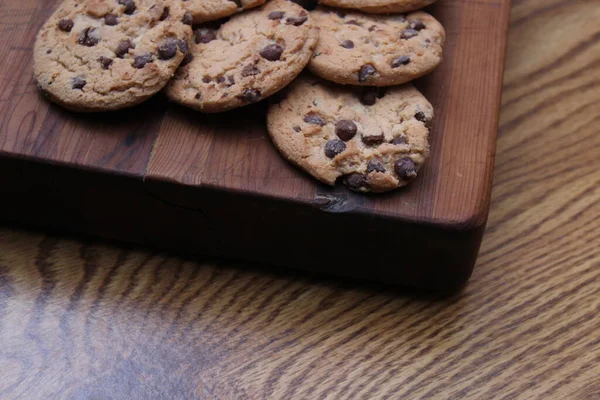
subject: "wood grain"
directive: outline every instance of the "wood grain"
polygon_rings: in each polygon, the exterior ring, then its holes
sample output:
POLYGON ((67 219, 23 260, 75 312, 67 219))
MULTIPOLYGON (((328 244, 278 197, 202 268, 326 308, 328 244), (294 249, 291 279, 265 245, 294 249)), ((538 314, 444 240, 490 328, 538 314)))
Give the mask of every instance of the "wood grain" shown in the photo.
POLYGON ((600 397, 600 163, 600 135, 598 117, 600 106, 600 8, 595 0, 513 0, 511 23, 491 214, 479 261, 469 285, 460 294, 438 299, 413 293, 393 293, 308 277, 275 275, 240 264, 203 260, 191 261, 154 252, 90 241, 72 240, 4 228, 0 230, 0 399, 319 399, 594 399, 600 397))
POLYGON ((8 78, 0 80, 0 158, 0 195, 7 198, 5 207, 0 209, 0 220, 126 241, 189 254, 209 254, 290 268, 307 269, 398 285, 449 291, 461 287, 468 279, 474 267, 488 215, 510 0, 485 0, 474 2, 438 1, 428 9, 446 28, 445 61, 430 75, 415 82, 435 107, 436 114, 431 131, 432 155, 416 181, 406 188, 379 196, 358 195, 341 186, 327 188, 284 160, 271 144, 265 129, 265 102, 222 115, 207 116, 168 103, 161 94, 139 107, 102 115, 74 115, 44 101, 31 77, 32 64, 31 45, 38 28, 59 1, 5 0, 0 6, 0 46, 11 56, 0 59, 0 72, 8 78), (364 232, 357 247, 347 239, 347 232, 364 232), (398 245, 402 245, 402 257, 398 257, 398 245))

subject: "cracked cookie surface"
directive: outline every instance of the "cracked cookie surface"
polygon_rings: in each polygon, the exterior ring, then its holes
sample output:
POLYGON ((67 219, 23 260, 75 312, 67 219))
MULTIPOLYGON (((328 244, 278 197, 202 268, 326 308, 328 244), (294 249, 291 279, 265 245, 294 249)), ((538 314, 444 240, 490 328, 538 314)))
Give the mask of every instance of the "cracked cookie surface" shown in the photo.
POLYGON ((322 4, 334 7, 357 9, 364 12, 375 13, 402 13, 417 10, 433 3, 437 0, 357 0, 319 0, 322 4))
POLYGON ((445 40, 445 31, 439 22, 429 14, 421 12, 393 15, 379 15, 318 7, 311 15, 319 28, 323 33, 308 67, 312 72, 326 79, 342 84, 365 86, 388 86, 401 84, 430 73, 442 60, 443 45, 445 40))
POLYGON ((173 75, 189 47, 188 41, 192 33, 190 15, 183 10, 180 0, 169 1, 161 0, 65 0, 39 31, 34 47, 34 75, 42 92, 53 101, 69 109, 77 111, 105 111, 119 109, 140 103, 162 89, 173 75))
POLYGON ((287 85, 304 69, 310 58, 318 39, 318 33, 307 11, 294 3, 284 0, 273 0, 263 6, 235 16, 216 30, 206 25, 196 30, 188 58, 178 70, 173 79, 166 87, 166 94, 173 101, 204 112, 220 112, 257 102, 275 93, 287 85))
POLYGON ((407 185, 415 178, 429 154, 429 126, 433 116, 433 108, 421 93, 410 84, 383 89, 373 88, 341 87, 311 75, 303 74, 286 90, 286 94, 280 102, 271 104, 268 112, 267 123, 269 134, 275 145, 286 159, 303 169, 323 183, 334 185, 339 177, 352 190, 362 192, 383 192, 407 185))
POLYGON ((197 24, 222 18, 227 17, 247 9, 259 6, 265 3, 266 0, 184 0, 184 8, 191 13, 195 24, 197 24))

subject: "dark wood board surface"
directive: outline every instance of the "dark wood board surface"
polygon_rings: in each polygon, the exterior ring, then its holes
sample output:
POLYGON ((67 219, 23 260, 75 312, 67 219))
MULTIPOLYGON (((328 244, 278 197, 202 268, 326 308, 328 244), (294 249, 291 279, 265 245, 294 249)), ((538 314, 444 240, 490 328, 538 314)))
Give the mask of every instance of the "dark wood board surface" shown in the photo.
MULTIPOLYGON (((432 151, 430 160, 418 180, 403 190, 382 196, 353 196, 359 203, 358 207, 361 211, 414 221, 453 224, 480 224, 487 218, 504 61, 509 1, 442 1, 427 9, 442 22, 447 32, 444 62, 433 74, 418 81, 417 86, 434 105, 436 116, 432 129, 432 151)), ((163 122, 147 172, 149 178, 172 181, 186 185, 205 185, 243 192, 258 193, 279 198, 312 202, 323 188, 283 160, 273 147, 264 128, 264 107, 260 105, 227 114, 225 119, 221 116, 203 116, 178 107, 169 109, 163 122)))
MULTIPOLYGON (((250 263, 198 257, 192 260, 126 244, 0 227, 0 400, 166 399, 231 400, 317 399, 496 400, 594 400, 600 398, 600 157, 600 39, 600 7, 591 0, 514 0, 512 10, 491 209, 477 265, 467 287, 445 299, 346 283, 248 269, 250 263)), ((108 178, 118 192, 137 186, 134 177, 122 185, 108 178)), ((68 170, 82 177, 74 183, 85 182, 86 171, 68 170)), ((43 172, 30 170, 32 176, 41 176, 43 172)), ((57 174, 50 168, 48 178, 57 174)))
POLYGON ((114 113, 94 115, 74 114, 48 103, 38 92, 31 73, 32 47, 36 32, 57 3, 38 0, 4 0, 0 6, 0 49, 5 55, 0 62, 0 159, 18 173, 2 178, 2 196, 12 205, 0 211, 1 219, 94 234, 183 251, 214 254, 424 287, 439 288, 460 286, 471 273, 488 215, 510 0, 460 1, 441 0, 428 10, 444 24, 447 34, 444 63, 431 75, 415 83, 435 107, 431 157, 418 179, 405 189, 381 196, 356 195, 340 187, 332 189, 319 184, 281 158, 269 141, 264 125, 264 103, 220 115, 208 116, 167 103, 162 94, 140 106, 114 113), (347 240, 348 232, 359 232, 360 247, 347 240), (46 202, 49 178, 55 202, 46 202), (78 205, 78 218, 74 218, 67 204, 78 205), (118 177, 130 177, 135 184, 125 185, 118 177), (71 169, 83 170, 74 183, 71 169), (39 167, 25 167, 20 160, 35 163, 39 167), (396 259, 399 246, 404 250, 402 260, 396 259), (57 209, 57 198, 66 204, 57 209))

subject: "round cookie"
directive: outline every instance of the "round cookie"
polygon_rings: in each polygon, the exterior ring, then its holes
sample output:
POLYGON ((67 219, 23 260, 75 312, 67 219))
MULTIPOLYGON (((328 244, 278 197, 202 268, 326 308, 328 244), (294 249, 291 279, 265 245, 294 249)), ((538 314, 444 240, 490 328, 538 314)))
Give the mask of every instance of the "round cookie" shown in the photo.
POLYGON ((309 65, 310 70, 321 77, 338 83, 363 86, 388 86, 401 84, 427 74, 433 70, 442 60, 442 50, 445 39, 445 31, 439 22, 429 14, 422 12, 417 12, 406 15, 378 15, 344 11, 318 7, 311 15, 322 32, 328 32, 322 35, 309 65))
POLYGON ((186 13, 177 1, 155 0, 66 0, 52 15, 39 32, 34 47, 34 75, 41 90, 53 101, 69 109, 77 111, 103 111, 119 109, 140 103, 162 89, 173 75, 184 57, 192 32, 190 15, 186 13))
POLYGON ((362 192, 384 192, 406 185, 414 179, 429 153, 429 125, 433 115, 433 108, 420 92, 410 84, 384 89, 371 88, 341 87, 312 76, 302 75, 291 85, 283 100, 270 106, 267 119, 268 130, 272 140, 283 156, 322 182, 332 185, 341 177, 344 183, 352 190, 362 192))
POLYGON ((174 78, 166 87, 166 94, 173 101, 204 112, 220 112, 254 103, 275 93, 287 85, 301 72, 308 62, 318 40, 318 32, 307 12, 299 6, 286 0, 274 0, 261 7, 233 17, 216 31, 204 26, 197 30, 186 64, 179 68, 174 78))
POLYGON ((364 12, 373 13, 403 13, 420 9, 435 2, 437 0, 368 0, 319 0, 322 4, 334 7, 357 9, 364 12))
POLYGON ((198 24, 230 16, 238 12, 264 4, 266 0, 183 0, 185 9, 192 14, 194 24, 198 24))

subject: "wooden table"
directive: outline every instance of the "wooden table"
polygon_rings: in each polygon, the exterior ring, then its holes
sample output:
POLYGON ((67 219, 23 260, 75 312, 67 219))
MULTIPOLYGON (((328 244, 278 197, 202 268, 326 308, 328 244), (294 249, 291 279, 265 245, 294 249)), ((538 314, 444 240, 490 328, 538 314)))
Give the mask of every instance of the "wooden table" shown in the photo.
POLYGON ((208 259, 196 262, 143 250, 91 240, 74 240, 4 228, 0 229, 0 399, 287 399, 348 398, 437 399, 591 399, 600 397, 600 30, 600 3, 596 0, 514 0, 491 215, 478 264, 469 285, 460 293, 443 299, 416 293, 396 293, 301 275, 285 276, 261 269, 208 259))

